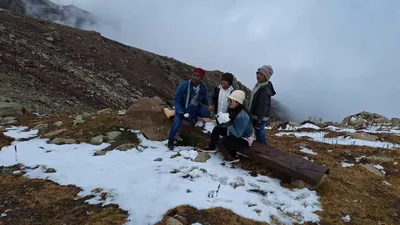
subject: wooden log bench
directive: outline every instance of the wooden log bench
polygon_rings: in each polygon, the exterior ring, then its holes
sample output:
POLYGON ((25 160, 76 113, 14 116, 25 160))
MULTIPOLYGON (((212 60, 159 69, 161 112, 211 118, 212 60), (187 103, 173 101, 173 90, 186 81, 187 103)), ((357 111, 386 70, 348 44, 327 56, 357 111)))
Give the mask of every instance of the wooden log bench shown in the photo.
POLYGON ((279 173, 282 173, 290 177, 292 181, 295 180, 301 180, 310 185, 312 189, 316 189, 325 179, 329 173, 329 168, 322 166, 293 154, 285 152, 273 147, 256 142, 249 148, 240 149, 237 153, 254 160, 260 163, 266 167, 270 169, 279 173))

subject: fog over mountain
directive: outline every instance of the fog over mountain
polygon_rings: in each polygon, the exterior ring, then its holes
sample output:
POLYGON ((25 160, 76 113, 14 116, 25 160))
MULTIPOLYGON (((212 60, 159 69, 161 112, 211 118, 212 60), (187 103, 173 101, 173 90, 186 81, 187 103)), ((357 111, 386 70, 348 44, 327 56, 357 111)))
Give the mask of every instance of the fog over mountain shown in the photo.
POLYGON ((310 116, 337 121, 350 114, 365 110, 383 114, 388 117, 400 117, 400 63, 397 62, 400 57, 400 25, 400 2, 395 0, 379 1, 370 0, 364 1, 356 0, 352 1, 338 0, 323 1, 311 0, 297 1, 293 0, 277 1, 262 0, 246 1, 220 0, 191 1, 173 0, 168 1, 140 0, 120 0, 116 1, 96 0, 53 0, 54 3, 66 5, 72 4, 95 15, 101 21, 93 25, 86 25, 85 29, 93 29, 105 36, 133 46, 164 55, 210 70, 218 69, 231 72, 250 88, 255 85, 255 69, 264 64, 271 64, 275 70, 272 80, 278 95, 274 97, 290 110, 291 120, 305 120, 310 116))

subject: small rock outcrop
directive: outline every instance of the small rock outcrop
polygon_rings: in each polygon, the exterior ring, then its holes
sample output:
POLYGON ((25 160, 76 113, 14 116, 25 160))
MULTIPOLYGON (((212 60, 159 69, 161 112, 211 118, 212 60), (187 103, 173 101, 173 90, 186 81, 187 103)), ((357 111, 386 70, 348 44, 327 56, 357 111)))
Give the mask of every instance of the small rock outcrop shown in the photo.
POLYGON ((342 120, 341 125, 344 126, 351 126, 357 128, 361 128, 365 127, 369 125, 381 125, 390 124, 391 122, 388 118, 376 113, 372 113, 364 111, 361 112, 353 115, 348 116, 342 120))
POLYGON ((61 129, 47 133, 42 136, 45 138, 51 138, 56 136, 68 130, 66 129, 61 129))
POLYGON ((90 144, 97 145, 101 145, 104 141, 104 137, 103 135, 100 135, 96 136, 92 138, 91 137, 90 144))
POLYGON ((137 101, 129 108, 123 118, 122 124, 127 128, 136 130, 140 130, 149 140, 161 141, 167 139, 170 127, 170 121, 166 117, 163 111, 167 104, 160 98, 156 96, 152 98, 144 98, 137 101))

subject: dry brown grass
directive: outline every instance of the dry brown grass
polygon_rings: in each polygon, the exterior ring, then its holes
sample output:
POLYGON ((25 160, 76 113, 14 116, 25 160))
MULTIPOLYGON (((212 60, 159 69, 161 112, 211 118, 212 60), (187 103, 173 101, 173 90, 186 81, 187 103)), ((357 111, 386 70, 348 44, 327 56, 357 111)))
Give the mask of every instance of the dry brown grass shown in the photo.
POLYGON ((2 130, 1 132, 0 130, 0 151, 2 147, 10 145, 13 140, 14 142, 14 139, 4 135, 2 130))
POLYGON ((167 225, 166 221, 169 217, 173 217, 177 215, 181 216, 185 218, 185 220, 180 220, 184 225, 196 223, 197 222, 203 224, 213 224, 218 225, 216 224, 237 225, 266 225, 269 223, 256 222, 239 216, 230 210, 222 208, 214 208, 202 210, 199 210, 191 206, 185 205, 170 210, 166 213, 163 220, 154 225, 167 225))
POLYGON ((15 175, 11 172, 18 167, 12 168, 0 168, 0 212, 6 211, 7 216, 0 218, 0 225, 13 224, 23 225, 40 224, 58 224, 107 225, 111 224, 115 225, 124 224, 127 219, 127 212, 123 210, 119 209, 117 205, 111 205, 104 207, 97 205, 90 205, 84 201, 91 197, 80 198, 75 200, 80 189, 74 186, 61 186, 53 182, 46 180, 29 179, 21 175, 15 175))

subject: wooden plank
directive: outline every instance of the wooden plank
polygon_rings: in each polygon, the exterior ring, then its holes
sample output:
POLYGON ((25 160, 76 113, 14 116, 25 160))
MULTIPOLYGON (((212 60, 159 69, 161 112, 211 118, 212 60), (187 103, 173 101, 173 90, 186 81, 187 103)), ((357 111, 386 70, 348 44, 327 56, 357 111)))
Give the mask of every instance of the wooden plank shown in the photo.
POLYGON ((240 149, 239 152, 240 153, 247 156, 252 159, 256 160, 261 163, 267 167, 289 175, 292 179, 297 180, 302 180, 307 183, 311 185, 319 185, 320 181, 329 173, 329 168, 327 168, 300 157, 296 155, 284 152, 270 146, 265 146, 258 143, 254 143, 250 149, 240 149))

